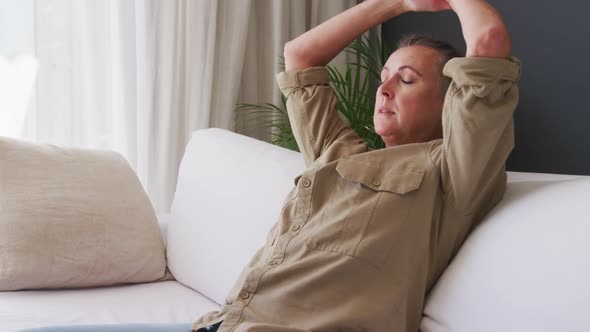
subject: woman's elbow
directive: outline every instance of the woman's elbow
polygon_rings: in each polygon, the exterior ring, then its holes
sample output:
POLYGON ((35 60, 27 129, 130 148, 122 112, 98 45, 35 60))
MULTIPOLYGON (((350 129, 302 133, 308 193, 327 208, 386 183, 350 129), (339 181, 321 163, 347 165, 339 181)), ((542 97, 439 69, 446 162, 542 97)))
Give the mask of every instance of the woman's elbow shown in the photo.
POLYGON ((306 60, 307 56, 305 50, 301 49, 297 44, 292 41, 290 41, 285 44, 283 52, 285 67, 285 71, 299 71, 311 67, 306 60))
POLYGON ((504 24, 496 24, 482 29, 478 34, 473 46, 471 52, 467 52, 467 56, 484 57, 507 58, 510 54, 511 50, 511 42, 509 34, 504 24))

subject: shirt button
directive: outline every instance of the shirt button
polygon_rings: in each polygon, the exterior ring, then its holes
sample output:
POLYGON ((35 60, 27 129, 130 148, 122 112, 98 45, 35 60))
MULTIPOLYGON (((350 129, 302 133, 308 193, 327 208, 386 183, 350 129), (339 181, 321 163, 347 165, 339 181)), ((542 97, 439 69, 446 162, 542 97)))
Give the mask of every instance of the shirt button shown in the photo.
POLYGON ((240 293, 240 297, 243 299, 248 299, 250 294, 246 291, 241 291, 240 293))
POLYGON ((382 185, 381 184, 381 183, 378 179, 374 179, 376 180, 373 180, 373 185, 378 186, 382 185))
POLYGON ((302 181, 302 183, 303 187, 307 188, 308 187, 311 185, 311 181, 309 179, 305 178, 302 181))
POLYGON ((291 230, 295 232, 299 230, 300 229, 300 225, 298 224, 294 224, 293 226, 292 224, 291 230))
POLYGON ((271 266, 274 266, 278 264, 278 261, 276 260, 272 260, 267 263, 271 266))

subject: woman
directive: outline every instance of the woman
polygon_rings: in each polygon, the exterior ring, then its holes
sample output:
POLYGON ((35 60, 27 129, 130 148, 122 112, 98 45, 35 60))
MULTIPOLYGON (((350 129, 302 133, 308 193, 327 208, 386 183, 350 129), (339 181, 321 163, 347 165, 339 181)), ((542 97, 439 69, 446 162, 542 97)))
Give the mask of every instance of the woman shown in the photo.
MULTIPOLYGON (((471 230, 502 197, 506 184, 505 162, 513 146, 512 114, 517 104, 519 62, 510 56, 510 38, 499 14, 483 0, 367 0, 300 36, 285 46, 286 72, 279 74, 277 80, 287 99, 288 112, 295 135, 307 167, 286 201, 278 221, 270 232, 264 245, 246 266, 223 307, 200 318, 191 327, 195 331, 418 331, 425 297, 471 230), (383 69, 374 112, 375 131, 383 138, 387 148, 373 151, 339 118, 325 65, 353 40, 375 25, 408 11, 438 11, 453 9, 460 19, 467 47, 466 58, 456 58, 453 49, 444 43, 422 37, 405 39, 399 49, 390 56, 383 69)), ((110 328, 94 327, 85 331, 136 331, 131 327, 110 328)), ((161 326, 161 331, 190 331, 190 326, 161 326)))
POLYGON ((505 25, 496 10, 482 0, 367 0, 287 43, 284 53, 286 72, 277 75, 278 84, 287 98, 287 107, 292 127, 307 167, 286 201, 278 222, 269 234, 266 243, 245 269, 221 310, 206 315, 193 324, 194 329, 223 321, 217 331, 418 331, 425 297, 471 230, 502 197, 506 185, 505 162, 513 146, 512 114, 517 104, 519 62, 510 56, 510 39, 505 25), (455 55, 450 46, 427 38, 407 38, 388 59, 381 74, 374 113, 375 130, 383 139, 387 148, 373 151, 339 118, 325 65, 362 33, 381 22, 409 11, 437 11, 453 9, 460 19, 467 48, 466 57, 448 60, 455 55))

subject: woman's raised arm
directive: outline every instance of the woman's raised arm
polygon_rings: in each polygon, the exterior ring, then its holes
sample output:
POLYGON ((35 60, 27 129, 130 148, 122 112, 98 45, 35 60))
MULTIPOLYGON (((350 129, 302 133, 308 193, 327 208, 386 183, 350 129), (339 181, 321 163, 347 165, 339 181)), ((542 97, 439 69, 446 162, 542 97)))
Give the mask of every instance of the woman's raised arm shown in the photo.
POLYGON ((345 11, 285 44, 284 53, 286 71, 297 71, 316 66, 325 66, 351 42, 369 29, 387 20, 409 11, 437 11, 450 9, 449 3, 445 0, 367 0, 345 11))

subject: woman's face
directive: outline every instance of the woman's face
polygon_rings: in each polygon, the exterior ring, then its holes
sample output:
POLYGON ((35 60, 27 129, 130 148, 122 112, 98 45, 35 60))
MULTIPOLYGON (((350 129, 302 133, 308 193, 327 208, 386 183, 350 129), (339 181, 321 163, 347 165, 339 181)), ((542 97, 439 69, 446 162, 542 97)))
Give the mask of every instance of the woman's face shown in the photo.
POLYGON ((441 119, 444 97, 441 90, 440 54, 432 48, 421 46, 407 46, 399 49, 392 54, 387 61, 381 74, 381 84, 377 91, 376 102, 374 113, 374 124, 376 133, 380 135, 387 146, 392 146, 410 143, 425 142, 442 137, 442 128, 441 119))

